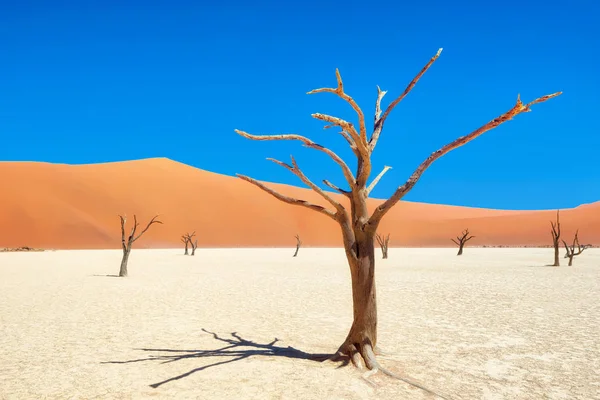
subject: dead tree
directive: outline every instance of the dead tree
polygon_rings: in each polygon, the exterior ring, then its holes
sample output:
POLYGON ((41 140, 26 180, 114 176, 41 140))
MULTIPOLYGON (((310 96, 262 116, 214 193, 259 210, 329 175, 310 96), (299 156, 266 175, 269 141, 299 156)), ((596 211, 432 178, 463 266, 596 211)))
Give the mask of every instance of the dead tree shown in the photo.
POLYGON ((457 256, 459 256, 463 254, 463 250, 465 243, 476 236, 469 236, 469 232, 468 229, 467 229, 462 232, 462 236, 457 236, 456 239, 451 239, 453 242, 459 246, 459 250, 458 251, 457 256))
POLYGON ((126 237, 125 228, 126 220, 126 216, 119 215, 120 219, 121 227, 122 245, 123 255, 120 268, 119 277, 124 277, 128 276, 128 272, 127 267, 129 257, 132 247, 133 243, 139 239, 150 227, 153 224, 157 223, 162 225, 162 221, 157 220, 158 215, 154 216, 147 225, 140 233, 136 235, 137 229, 139 225, 137 221, 136 215, 134 213, 134 223, 130 233, 128 237, 126 237))
POLYGON ((184 251, 184 255, 188 255, 189 254, 188 250, 189 240, 187 236, 186 235, 182 235, 181 237, 181 241, 183 242, 185 246, 184 251))
POLYGON ((573 260, 574 257, 581 254, 585 249, 589 247, 589 245, 580 245, 578 238, 578 231, 576 231, 572 246, 570 248, 567 244, 563 239, 563 243, 567 251, 564 258, 569 258, 569 261, 568 266, 572 266, 573 260), (577 253, 575 250, 575 246, 577 246, 577 253))
POLYGON ((560 266, 559 256, 560 238, 561 232, 559 216, 559 210, 557 210, 556 222, 550 221, 551 225, 551 232, 553 240, 554 252, 554 264, 551 266, 560 266))
POLYGON ((187 233, 181 236, 181 241, 185 244, 184 255, 189 255, 188 248, 190 246, 194 247, 193 246, 192 239, 195 235, 195 232, 191 233, 193 234, 187 233))
POLYGON ((378 234, 376 234, 376 239, 380 246, 382 253, 382 258, 387 260, 388 256, 388 246, 389 242, 390 234, 387 234, 387 236, 382 236, 378 234))
POLYGON ((305 146, 326 154, 341 168, 348 185, 345 190, 324 179, 323 184, 341 194, 345 199, 330 195, 306 176, 292 156, 290 164, 273 159, 267 159, 289 170, 333 207, 331 208, 287 196, 250 177, 237 173, 238 177, 254 185, 282 202, 316 211, 339 224, 344 247, 351 273, 353 304, 353 323, 346 338, 332 359, 339 360, 351 360, 355 366, 361 366, 363 359, 368 369, 383 371, 376 357, 377 347, 377 317, 374 246, 375 234, 382 219, 415 185, 427 168, 437 159, 518 115, 530 111, 532 106, 560 95, 560 92, 544 96, 525 104, 517 97, 516 104, 507 111, 468 134, 457 139, 434 152, 420 164, 406 182, 397 188, 390 198, 382 203, 369 215, 367 200, 381 174, 372 183, 367 184, 373 168, 371 156, 377 144, 385 122, 392 111, 406 96, 439 56, 441 48, 421 70, 400 95, 382 112, 381 102, 386 92, 377 87, 373 128, 369 137, 367 133, 367 121, 363 112, 354 99, 345 92, 340 72, 336 69, 337 87, 316 89, 307 93, 333 93, 348 103, 357 114, 358 125, 334 116, 317 113, 311 116, 327 124, 325 128, 337 127, 357 158, 356 176, 343 159, 331 150, 303 136, 295 134, 255 135, 236 129, 236 133, 248 139, 262 141, 292 140, 302 142, 305 146), (350 204, 349 210, 342 203, 350 204))
POLYGON ((192 243, 190 238, 190 242, 192 249, 191 256, 194 256, 195 254, 195 252, 198 246, 198 241, 197 239, 192 243))
POLYGON ((300 248, 302 243, 298 234, 295 235, 295 236, 297 244, 296 245, 296 249, 294 254, 293 257, 296 257, 298 253, 299 249, 300 248))

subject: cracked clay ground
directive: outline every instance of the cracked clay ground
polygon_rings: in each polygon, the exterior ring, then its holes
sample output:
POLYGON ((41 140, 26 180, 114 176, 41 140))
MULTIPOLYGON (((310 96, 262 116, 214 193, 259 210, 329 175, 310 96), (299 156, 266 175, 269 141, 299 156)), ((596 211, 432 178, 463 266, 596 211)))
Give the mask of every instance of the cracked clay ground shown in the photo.
MULTIPOLYGON (((132 250, 128 278, 106 277, 118 272, 120 251, 62 251, 35 253, 0 253, 0 399, 434 399, 423 391, 379 375, 371 376, 371 386, 354 369, 309 360, 308 354, 334 352, 345 337, 352 318, 349 272, 342 249, 303 249, 292 259, 293 249, 199 249, 195 257, 185 257, 180 250, 132 250)), ((390 249, 389 260, 376 260, 379 307, 379 346, 391 355, 379 359, 390 371, 413 378, 452 399, 600 399, 600 249, 589 249, 575 259, 573 267, 545 267, 552 259, 552 249, 496 249, 466 248, 464 256, 455 257, 455 249, 390 249)))

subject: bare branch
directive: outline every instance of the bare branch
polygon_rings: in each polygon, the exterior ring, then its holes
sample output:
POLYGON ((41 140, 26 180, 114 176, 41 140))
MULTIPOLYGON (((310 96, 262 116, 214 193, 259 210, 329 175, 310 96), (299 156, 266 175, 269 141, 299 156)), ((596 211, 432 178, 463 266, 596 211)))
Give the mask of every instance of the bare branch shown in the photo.
POLYGON ((270 194, 279 200, 289 204, 302 206, 319 212, 337 221, 336 213, 321 206, 310 203, 306 201, 293 198, 285 196, 270 188, 266 186, 260 182, 254 179, 240 174, 236 174, 237 177, 250 183, 258 187, 264 191, 270 194))
MULTIPOLYGON (((149 229, 151 225, 156 224, 163 224, 163 222, 157 219, 160 216, 156 215, 151 220, 143 230, 135 237, 131 239, 130 239, 132 243, 136 241, 149 229)), ((132 233, 132 238, 135 231, 135 227, 132 233)), ((136 221, 136 227, 137 225, 137 219, 136 221)), ((136 218, 134 214, 134 219, 136 218)))
POLYGON ((127 246, 126 246, 125 227, 126 221, 126 217, 119 215, 121 228, 122 244, 123 251, 124 250, 126 250, 127 246))
MULTIPOLYGON (((460 243, 456 241, 456 240, 451 238, 451 241, 455 243, 456 245, 460 245, 460 243)), ((460 240, 459 237, 458 240, 460 240)))
POLYGON ((524 112, 529 112, 531 105, 543 102, 555 97, 559 96, 562 92, 552 94, 541 97, 529 103, 524 105, 518 97, 517 103, 508 111, 467 135, 459 138, 443 147, 430 155, 414 172, 407 181, 406 183, 399 187, 393 195, 389 199, 379 206, 378 206, 368 222, 371 224, 377 224, 386 213, 407 193, 411 190, 428 167, 436 160, 451 151, 471 141, 486 132, 495 128, 505 122, 524 112))
POLYGON ((353 153, 359 158, 360 154, 356 145, 354 141, 350 135, 346 131, 342 129, 340 132, 340 134, 347 142, 353 153))
POLYGON ((381 107, 381 102, 387 91, 382 91, 379 86, 377 86, 378 94, 376 102, 375 116, 374 120, 374 124, 376 125, 380 117, 382 112, 381 107))
POLYGON ((287 164, 272 158, 267 158, 267 160, 271 161, 287 169, 295 175, 299 177, 302 182, 309 186, 312 190, 316 192, 331 204, 341 213, 345 212, 345 208, 338 202, 331 197, 309 179, 301 170, 297 164, 293 156, 291 156, 292 165, 287 164))
POLYGON ((347 164, 334 152, 322 146, 303 136, 293 134, 271 135, 253 135, 243 131, 235 129, 235 132, 248 139, 260 141, 287 140, 295 140, 300 141, 307 147, 315 149, 325 153, 342 168, 344 175, 350 186, 354 185, 355 180, 354 176, 347 164))
POLYGON ((343 83, 339 69, 336 68, 337 88, 322 88, 313 90, 307 93, 308 94, 325 93, 334 93, 347 102, 348 102, 357 114, 359 122, 359 135, 365 147, 367 145, 366 128, 364 114, 361 109, 353 98, 344 92, 343 83))
POLYGON ((323 180, 323 182, 325 185, 338 192, 341 194, 348 196, 351 192, 349 191, 344 190, 334 185, 330 182, 327 180, 323 180))
POLYGON ((367 195, 371 192, 382 177, 388 170, 392 168, 393 167, 388 166, 384 166, 384 168, 383 169, 371 183, 368 187, 367 190, 367 195))
POLYGON ((551 221, 552 233, 554 240, 557 241, 560 237, 560 225, 559 214, 559 210, 557 210, 557 213, 556 222, 551 221))
POLYGON ((138 226, 139 226, 139 223, 137 222, 137 218, 135 214, 134 215, 134 223, 132 228, 131 231, 130 235, 128 239, 130 241, 133 243, 133 241, 132 239, 134 236, 138 226))
POLYGON ((267 160, 272 161, 277 164, 289 170, 293 174, 297 176, 303 182, 309 187, 316 192, 333 206, 341 213, 344 213, 346 209, 340 203, 336 201, 319 187, 312 182, 302 171, 296 162, 293 155, 291 156, 292 160, 292 165, 287 164, 273 158, 267 158, 267 160))
MULTIPOLYGON (((422 69, 406 88, 403 93, 392 102, 386 109, 381 118, 376 117, 375 126, 373 133, 369 142, 369 148, 371 152, 374 150, 384 125, 385 121, 391 112, 407 95, 413 88, 420 79, 436 60, 442 52, 442 47, 438 51, 422 69)), ((381 100, 379 97, 384 97, 379 92, 378 97, 379 104, 381 100)))

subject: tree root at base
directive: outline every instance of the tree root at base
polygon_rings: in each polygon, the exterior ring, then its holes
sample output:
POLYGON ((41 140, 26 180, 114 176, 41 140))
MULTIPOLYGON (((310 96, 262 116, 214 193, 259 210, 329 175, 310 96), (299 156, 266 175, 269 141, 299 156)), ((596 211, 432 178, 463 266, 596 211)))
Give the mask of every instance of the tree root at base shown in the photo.
POLYGON ((376 384, 368 378, 380 372, 389 377, 395 379, 402 381, 412 386, 445 400, 451 400, 447 396, 430 389, 410 378, 400 376, 382 367, 379 363, 376 356, 386 354, 377 347, 374 350, 370 343, 363 344, 343 344, 334 355, 325 360, 336 362, 343 362, 347 363, 349 359, 355 367, 363 371, 363 360, 368 370, 360 377, 371 386, 376 387, 376 384))

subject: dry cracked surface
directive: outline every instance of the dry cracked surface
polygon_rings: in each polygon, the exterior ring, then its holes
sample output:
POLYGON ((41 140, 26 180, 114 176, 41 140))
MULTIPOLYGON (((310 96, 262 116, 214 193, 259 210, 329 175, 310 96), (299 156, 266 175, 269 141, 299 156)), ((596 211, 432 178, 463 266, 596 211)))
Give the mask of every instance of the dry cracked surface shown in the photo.
MULTIPOLYGON (((128 279, 105 276, 119 272, 120 251, 69 251, 0 254, 0 399, 122 399, 155 398, 200 399, 434 399, 433 395, 379 374, 369 378, 375 385, 368 384, 355 369, 309 360, 309 355, 334 352, 346 336, 352 317, 349 271, 341 249, 301 249, 297 258, 291 258, 295 249, 199 249, 195 257, 185 257, 180 250, 132 250, 128 279)), ((575 259, 573 267, 545 267, 552 259, 552 249, 465 249, 465 255, 456 258, 454 249, 390 249, 388 260, 376 260, 379 309, 379 346, 389 354, 379 359, 382 365, 399 375, 409 377, 453 399, 600 399, 600 249, 589 249, 575 259)))

